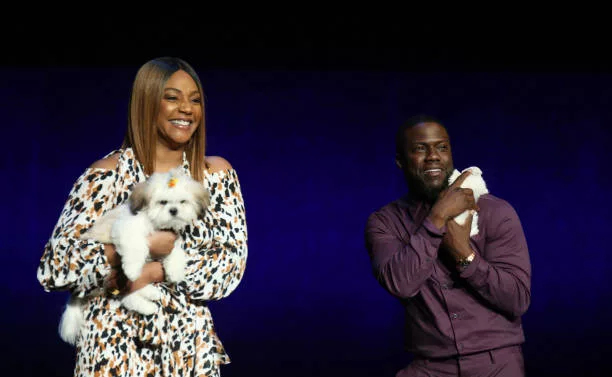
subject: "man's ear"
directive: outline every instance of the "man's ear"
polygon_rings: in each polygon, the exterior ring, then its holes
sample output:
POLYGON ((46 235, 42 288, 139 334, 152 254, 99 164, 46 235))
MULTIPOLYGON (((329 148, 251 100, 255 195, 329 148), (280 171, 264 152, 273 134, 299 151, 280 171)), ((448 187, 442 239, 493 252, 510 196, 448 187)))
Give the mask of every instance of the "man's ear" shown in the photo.
POLYGON ((395 160, 395 162, 398 167, 398 168, 403 169, 403 164, 401 159, 399 155, 396 155, 395 160))

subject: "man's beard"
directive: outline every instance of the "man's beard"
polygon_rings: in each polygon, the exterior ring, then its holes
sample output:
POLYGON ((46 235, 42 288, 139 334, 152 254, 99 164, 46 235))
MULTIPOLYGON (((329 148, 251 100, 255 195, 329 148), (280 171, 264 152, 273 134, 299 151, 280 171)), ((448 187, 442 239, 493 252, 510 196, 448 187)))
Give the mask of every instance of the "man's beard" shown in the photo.
POLYGON ((407 182, 410 192, 418 198, 423 200, 429 203, 434 203, 438 198, 441 192, 448 188, 449 184, 448 180, 451 174, 452 173, 446 173, 445 177, 440 187, 427 186, 423 178, 418 176, 407 175, 407 182))

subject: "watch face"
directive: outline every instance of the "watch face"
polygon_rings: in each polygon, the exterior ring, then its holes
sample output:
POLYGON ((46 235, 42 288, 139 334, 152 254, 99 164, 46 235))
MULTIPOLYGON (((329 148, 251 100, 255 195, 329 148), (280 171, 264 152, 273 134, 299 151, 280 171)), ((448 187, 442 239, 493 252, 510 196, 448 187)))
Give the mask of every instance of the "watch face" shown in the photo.
POLYGON ((474 259, 475 255, 476 254, 471 254, 471 255, 459 261, 458 264, 461 267, 465 267, 469 266, 474 259))

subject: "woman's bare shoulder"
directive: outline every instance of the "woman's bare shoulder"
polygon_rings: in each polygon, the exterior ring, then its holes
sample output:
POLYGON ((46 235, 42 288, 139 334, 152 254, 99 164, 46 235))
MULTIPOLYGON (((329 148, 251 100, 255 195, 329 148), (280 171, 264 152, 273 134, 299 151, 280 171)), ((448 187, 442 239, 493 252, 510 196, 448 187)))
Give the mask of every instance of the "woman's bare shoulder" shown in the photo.
POLYGON ((232 165, 224 158, 219 156, 207 156, 206 159, 206 163, 208 167, 208 171, 211 173, 217 172, 219 171, 228 170, 232 169, 232 165))
POLYGON ((120 154, 121 153, 117 152, 112 155, 96 161, 92 164, 91 164, 89 168, 92 169, 96 169, 111 170, 115 169, 118 163, 120 154))

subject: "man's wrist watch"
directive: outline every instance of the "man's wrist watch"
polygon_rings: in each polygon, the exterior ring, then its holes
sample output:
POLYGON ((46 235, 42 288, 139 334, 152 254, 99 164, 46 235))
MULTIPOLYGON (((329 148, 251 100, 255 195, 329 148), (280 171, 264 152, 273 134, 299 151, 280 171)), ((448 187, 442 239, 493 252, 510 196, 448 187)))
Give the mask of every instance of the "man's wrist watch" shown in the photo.
POLYGON ((470 265, 472 261, 473 261, 475 257, 475 253, 473 251, 469 256, 462 258, 457 261, 457 265, 460 267, 464 268, 470 265))

